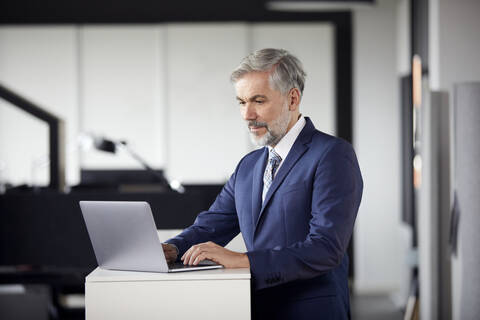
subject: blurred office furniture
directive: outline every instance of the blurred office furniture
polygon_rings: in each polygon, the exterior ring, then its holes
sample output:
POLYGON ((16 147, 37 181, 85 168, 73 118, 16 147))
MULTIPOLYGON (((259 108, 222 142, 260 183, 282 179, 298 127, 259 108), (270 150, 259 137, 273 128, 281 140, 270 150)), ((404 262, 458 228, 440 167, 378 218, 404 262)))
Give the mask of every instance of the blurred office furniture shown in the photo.
POLYGON ((456 243, 456 254, 453 259, 453 282, 454 292, 453 301, 454 319, 476 319, 480 314, 480 252, 479 248, 480 240, 480 198, 479 194, 480 184, 480 82, 458 83, 454 87, 455 161, 455 200, 454 216, 452 220, 454 224, 453 237, 457 236, 456 243))
POLYGON ((81 169, 80 176, 81 182, 77 185, 71 187, 71 192, 84 192, 89 193, 103 191, 126 193, 157 192, 166 192, 171 191, 169 183, 164 176, 163 170, 154 170, 150 171, 133 169, 112 169, 108 170, 100 169, 81 169), (151 173, 155 171, 155 176, 151 173))
POLYGON ((0 319, 5 320, 29 320, 33 319, 38 320, 45 320, 49 319, 48 314, 48 300, 49 302, 48 294, 43 287, 35 286, 34 285, 26 287, 15 285, 0 285, 0 319))
POLYGON ((250 319, 251 315, 250 296, 250 272, 249 268, 235 269, 219 269, 189 272, 163 273, 114 271, 97 268, 85 278, 86 318, 87 320, 118 319, 153 319, 157 318, 186 319, 190 318, 215 319, 250 319))
POLYGON ((88 274, 88 271, 81 268, 66 268, 47 266, 31 266, 27 265, 7 266, 2 265, 0 268, 0 319, 4 320, 13 319, 61 319, 73 317, 76 318, 81 317, 84 313, 83 307, 70 307, 61 301, 67 294, 76 293, 83 290, 80 284, 84 276, 88 274), (13 287, 19 288, 16 291, 7 289, 13 287), (7 290, 2 291, 6 286, 7 290))
POLYGON ((450 112, 448 100, 449 96, 446 92, 425 91, 421 107, 421 147, 420 151, 422 167, 421 186, 419 192, 418 215, 417 219, 418 225, 419 275, 419 283, 420 319, 451 319, 451 270, 449 240, 450 205, 450 112))
POLYGON ((49 188, 53 190, 63 191, 65 186, 65 156, 64 152, 65 147, 64 136, 64 124, 63 120, 47 111, 43 109, 39 106, 24 98, 1 84, 0 85, 0 97, 10 103, 14 106, 47 123, 49 128, 49 157, 50 177, 49 188))
POLYGON ((97 265, 80 211, 78 203, 81 200, 143 201, 147 201, 151 205, 157 229, 182 229, 192 223, 199 212, 208 208, 215 198, 214 187, 204 192, 200 186, 197 190, 190 191, 187 185, 184 195, 175 192, 157 193, 150 192, 124 193, 104 191, 90 192, 74 192, 69 194, 45 193, 40 195, 19 193, 15 194, 7 194, 0 197, 0 265, 22 265, 68 267, 86 268, 91 270, 97 265))
MULTIPOLYGON (((51 303, 60 320, 62 314, 83 312, 83 310, 65 310, 59 299, 67 294, 84 294, 84 277, 97 266, 94 254, 81 214, 78 202, 84 200, 148 201, 151 205, 157 229, 182 229, 192 223, 199 212, 208 208, 222 187, 221 185, 187 185, 183 194, 171 191, 163 192, 121 192, 107 188, 86 188, 81 191, 73 191, 69 194, 54 192, 11 192, 0 196, 0 267, 0 284, 45 285, 50 291, 51 303)), ((58 319, 55 315, 51 319, 58 319)))
POLYGON ((199 212, 208 208, 222 187, 221 185, 209 185, 185 186, 186 191, 182 194, 173 191, 159 192, 119 192, 118 186, 102 187, 91 185, 80 190, 73 190, 69 194, 54 192, 22 192, 18 190, 0 196, 0 267, 0 284, 44 285, 48 289, 50 299, 49 303, 52 307, 51 319, 60 319, 67 314, 84 313, 83 309, 70 310, 61 305, 61 298, 70 294, 83 294, 85 276, 97 266, 96 261, 78 204, 80 200, 148 201, 151 205, 157 229, 182 229, 192 223, 199 212))

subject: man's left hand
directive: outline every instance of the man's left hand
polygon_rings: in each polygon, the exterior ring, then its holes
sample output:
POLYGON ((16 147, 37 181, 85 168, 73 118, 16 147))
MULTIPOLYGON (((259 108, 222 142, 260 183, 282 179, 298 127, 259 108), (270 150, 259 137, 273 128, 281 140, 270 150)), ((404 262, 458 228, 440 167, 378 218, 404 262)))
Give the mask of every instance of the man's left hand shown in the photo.
POLYGON ((181 259, 185 265, 197 265, 201 261, 207 259, 214 261, 214 262, 222 265, 226 268, 249 268, 250 266, 248 256, 244 253, 235 252, 227 249, 212 242, 205 242, 193 246, 185 252, 181 259))

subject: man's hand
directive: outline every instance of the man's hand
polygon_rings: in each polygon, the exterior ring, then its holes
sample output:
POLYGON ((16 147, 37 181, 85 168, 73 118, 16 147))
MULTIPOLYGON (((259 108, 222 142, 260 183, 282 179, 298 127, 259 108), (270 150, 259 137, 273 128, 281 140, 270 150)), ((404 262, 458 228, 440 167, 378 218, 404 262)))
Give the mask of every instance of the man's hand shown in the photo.
POLYGON ((211 260, 217 263, 222 265, 226 268, 249 268, 250 266, 248 256, 244 253, 235 252, 227 249, 212 242, 207 242, 199 244, 193 246, 185 252, 181 259, 185 265, 197 265, 201 261, 207 259, 211 260))
POLYGON ((162 243, 162 245, 165 257, 168 263, 175 262, 177 258, 177 249, 173 245, 166 243, 162 243))

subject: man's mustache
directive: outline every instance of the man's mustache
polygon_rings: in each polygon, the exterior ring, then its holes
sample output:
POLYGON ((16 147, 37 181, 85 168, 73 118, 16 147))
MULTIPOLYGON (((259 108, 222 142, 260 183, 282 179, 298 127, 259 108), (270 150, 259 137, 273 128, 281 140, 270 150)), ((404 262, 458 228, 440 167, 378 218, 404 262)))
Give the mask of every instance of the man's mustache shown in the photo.
POLYGON ((249 121, 248 122, 248 127, 264 127, 268 129, 267 123, 265 122, 249 121))

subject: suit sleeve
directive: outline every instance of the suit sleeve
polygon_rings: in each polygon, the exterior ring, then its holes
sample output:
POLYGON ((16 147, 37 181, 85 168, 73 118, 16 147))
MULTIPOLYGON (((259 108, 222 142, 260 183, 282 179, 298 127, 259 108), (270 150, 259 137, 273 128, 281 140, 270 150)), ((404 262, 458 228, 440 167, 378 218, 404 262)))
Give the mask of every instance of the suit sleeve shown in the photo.
POLYGON ((247 253, 249 257, 254 288, 261 289, 300 279, 306 279, 318 276, 336 267, 341 263, 347 248, 360 202, 363 188, 363 183, 355 154, 350 144, 341 140, 332 146, 319 161, 314 176, 311 209, 311 218, 309 222, 309 232, 305 240, 283 247, 251 251, 247 253))
POLYGON ((223 246, 227 244, 240 232, 238 219, 235 207, 234 190, 237 169, 232 175, 223 188, 210 208, 206 211, 201 212, 197 217, 193 225, 184 230, 183 232, 175 237, 168 240, 165 242, 175 245, 178 250, 178 259, 193 245, 204 242, 211 241, 223 246))

